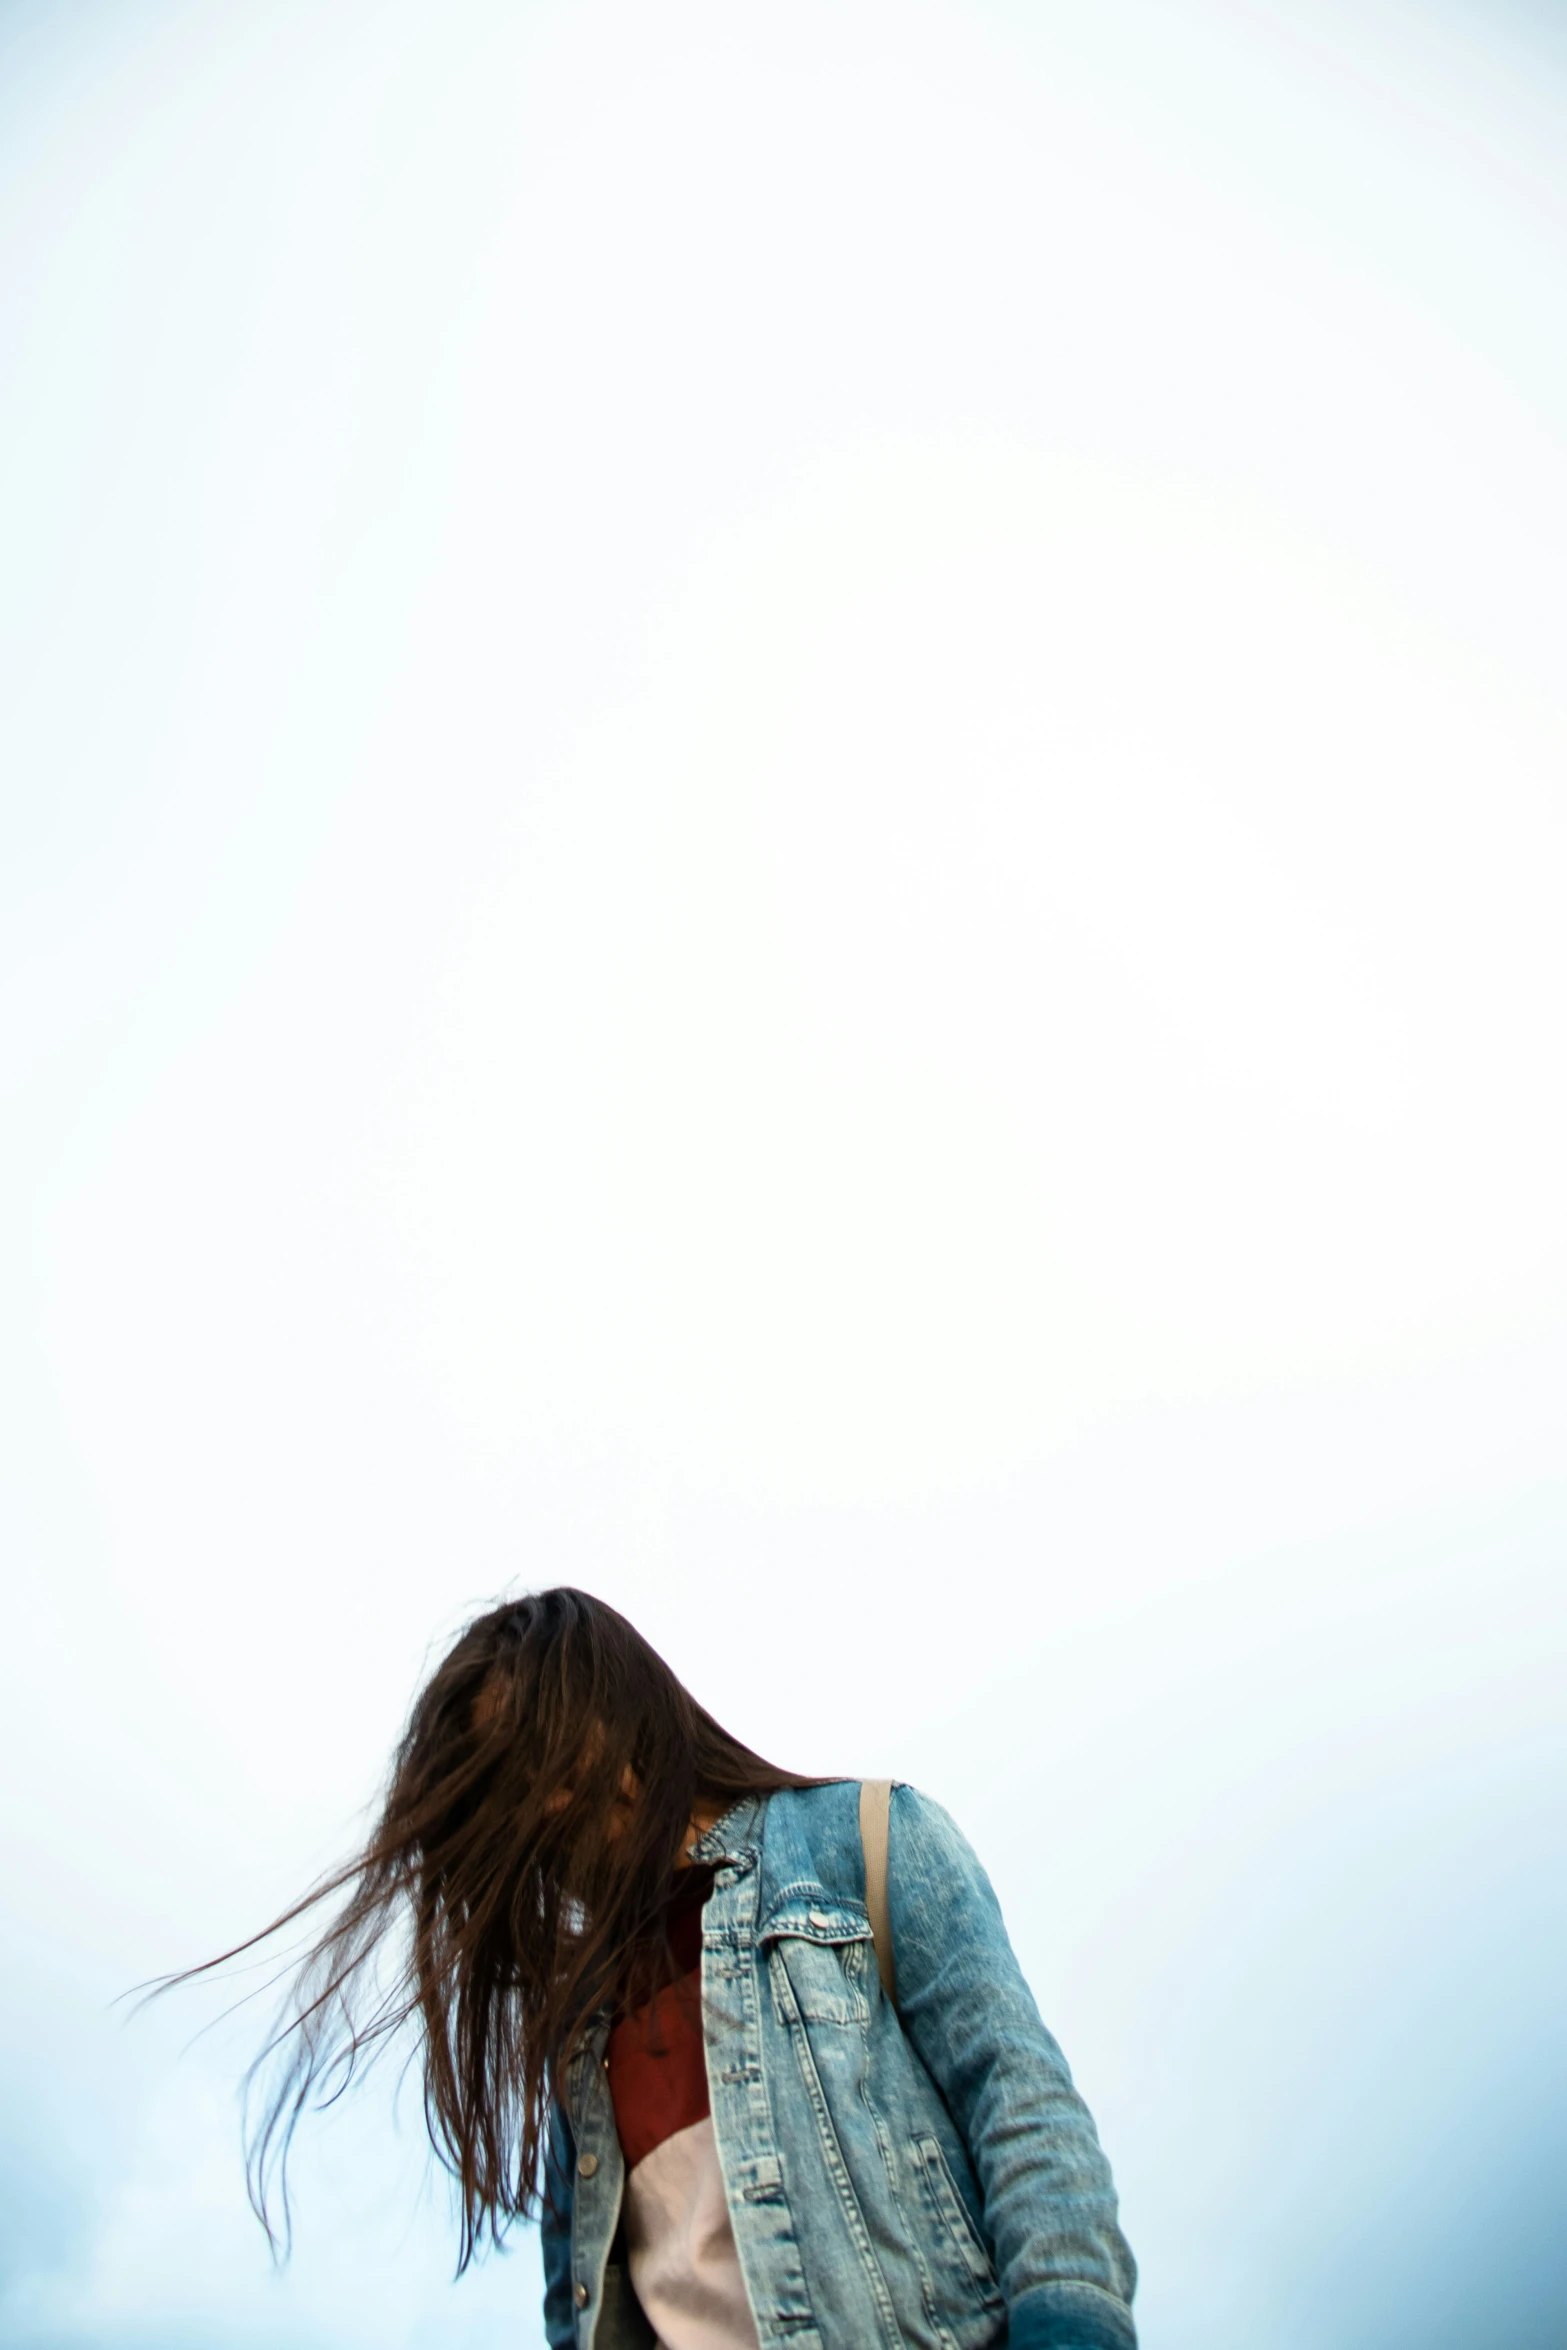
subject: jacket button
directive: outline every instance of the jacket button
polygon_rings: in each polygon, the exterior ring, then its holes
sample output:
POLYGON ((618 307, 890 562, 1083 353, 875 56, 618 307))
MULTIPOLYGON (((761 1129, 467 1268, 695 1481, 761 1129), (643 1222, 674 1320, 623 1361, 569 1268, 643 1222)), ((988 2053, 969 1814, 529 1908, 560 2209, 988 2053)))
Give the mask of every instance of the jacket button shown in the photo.
POLYGON ((578 2174, 585 2179, 593 2178, 599 2166, 599 2158, 593 2152, 585 2152, 579 2158, 577 2165, 578 2174))
POLYGON ((816 1909, 808 1911, 808 1923, 816 1928, 823 1929, 830 1927, 832 1920, 828 1914, 816 1909))
POLYGON ((578 2308, 586 2307, 590 2297, 588 2286, 584 2283, 579 2283, 575 2288, 574 2297, 575 2303, 578 2308))

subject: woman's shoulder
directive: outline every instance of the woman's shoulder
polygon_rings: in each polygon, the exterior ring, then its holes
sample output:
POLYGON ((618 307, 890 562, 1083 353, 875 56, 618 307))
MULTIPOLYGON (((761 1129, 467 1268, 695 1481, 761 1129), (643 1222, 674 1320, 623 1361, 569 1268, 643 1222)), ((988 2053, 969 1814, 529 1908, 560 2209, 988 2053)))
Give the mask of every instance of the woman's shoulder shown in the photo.
MULTIPOLYGON (((860 1825, 860 1780, 846 1779, 775 1791, 768 1797, 761 1828, 765 1870, 775 1886, 816 1883, 829 1890, 860 1899, 864 1889, 864 1857, 860 1825)), ((893 1780, 892 1831, 895 1848, 923 1847, 933 1827, 956 1835, 955 1828, 941 1808, 905 1781, 893 1780)))

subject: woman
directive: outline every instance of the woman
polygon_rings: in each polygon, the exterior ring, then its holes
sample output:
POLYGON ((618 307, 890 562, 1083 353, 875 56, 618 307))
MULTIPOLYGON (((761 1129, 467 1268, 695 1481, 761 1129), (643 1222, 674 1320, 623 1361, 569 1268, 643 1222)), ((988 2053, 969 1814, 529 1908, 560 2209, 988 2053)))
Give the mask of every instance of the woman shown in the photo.
POLYGON ((717 1726, 628 1622, 592 1596, 562 1587, 495 1608, 465 1630, 419 1694, 368 1846, 276 1926, 337 1894, 345 1898, 297 1977, 290 2017, 262 2060, 282 2059, 250 2148, 252 2194, 263 2220, 300 2112, 339 2092, 358 2061, 410 2019, 419 2033, 429 2132, 459 2185, 464 2267, 481 2234, 537 2212, 543 2231, 546 2336, 553 2350, 746 2350, 788 2343, 790 2350, 1135 2350, 1132 2260, 1093 2125, 1017 1968, 988 1879, 945 1812, 903 1784, 891 1794, 884 1943, 873 1938, 857 1784, 804 1778, 770 1766, 717 1726))

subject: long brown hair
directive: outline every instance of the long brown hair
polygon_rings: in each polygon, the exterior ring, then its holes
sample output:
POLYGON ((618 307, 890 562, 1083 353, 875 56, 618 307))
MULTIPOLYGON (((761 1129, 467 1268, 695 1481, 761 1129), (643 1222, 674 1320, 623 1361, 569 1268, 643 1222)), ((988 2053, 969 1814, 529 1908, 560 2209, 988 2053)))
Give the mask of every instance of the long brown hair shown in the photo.
POLYGON ((494 1607, 469 1624, 421 1688, 395 1753, 378 1819, 362 1849, 253 1938, 193 1973, 220 1966, 338 1896, 337 1908, 292 1975, 282 2017, 247 2080, 247 2173, 252 2203, 275 2245, 274 2198, 288 2239, 288 2148, 301 2115, 338 2097, 365 2063, 411 2026, 430 2141, 459 2189, 461 2273, 485 2233, 498 2243, 511 2219, 538 2209, 552 2086, 589 2025, 627 1984, 657 1982, 663 1910, 694 1812, 720 1813, 741 1797, 820 1783, 769 1765, 715 1722, 625 1618, 589 1593, 561 1586, 494 1607))

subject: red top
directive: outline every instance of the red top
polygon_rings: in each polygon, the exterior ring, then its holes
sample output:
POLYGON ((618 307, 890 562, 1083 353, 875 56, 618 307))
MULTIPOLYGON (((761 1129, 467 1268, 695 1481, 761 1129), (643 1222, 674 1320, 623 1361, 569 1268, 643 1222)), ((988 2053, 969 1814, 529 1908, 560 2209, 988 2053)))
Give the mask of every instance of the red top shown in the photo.
POLYGON ((710 2115, 701 2010, 700 1965, 702 1938, 702 1908, 713 1886, 711 1869, 684 1870, 669 1907, 667 1933, 675 1980, 652 2000, 616 2021, 608 2042, 608 2078, 625 2164, 629 2171, 669 2137, 710 2115))

